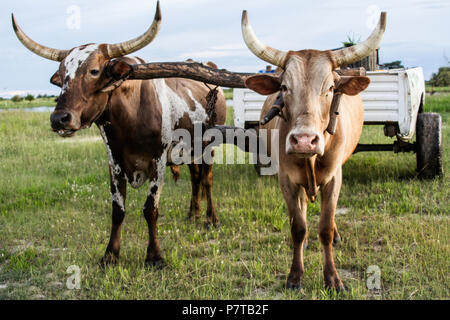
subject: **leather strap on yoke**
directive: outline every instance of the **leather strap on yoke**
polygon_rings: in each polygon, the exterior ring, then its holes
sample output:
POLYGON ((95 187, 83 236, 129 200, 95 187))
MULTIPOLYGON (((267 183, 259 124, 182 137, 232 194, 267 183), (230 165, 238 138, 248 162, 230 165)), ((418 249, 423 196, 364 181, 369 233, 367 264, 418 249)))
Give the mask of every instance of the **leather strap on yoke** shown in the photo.
POLYGON ((311 202, 315 202, 316 197, 318 193, 319 189, 317 185, 315 171, 315 161, 316 157, 306 158, 306 171, 308 184, 308 188, 306 190, 307 195, 311 202))
POLYGON ((334 135, 336 129, 337 123, 337 117, 339 114, 339 109, 342 96, 342 94, 335 91, 330 109, 330 117, 328 125, 326 130, 329 134, 334 135))

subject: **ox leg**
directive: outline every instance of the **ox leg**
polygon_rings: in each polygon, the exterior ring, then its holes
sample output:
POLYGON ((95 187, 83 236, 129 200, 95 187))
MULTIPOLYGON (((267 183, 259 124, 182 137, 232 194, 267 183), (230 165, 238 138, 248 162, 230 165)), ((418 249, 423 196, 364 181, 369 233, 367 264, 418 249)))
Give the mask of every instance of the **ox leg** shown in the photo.
POLYGON ((292 240, 293 240, 293 259, 289 275, 286 284, 286 288, 291 289, 297 289, 303 286, 303 282, 304 267, 303 260, 303 245, 307 235, 307 225, 306 221, 307 203, 307 197, 305 189, 296 185, 292 184, 287 176, 280 177, 280 186, 288 208, 292 240))
POLYGON ((158 188, 153 188, 148 197, 147 198, 144 208, 144 216, 148 224, 149 240, 147 249, 147 253, 145 261, 145 265, 148 267, 153 267, 162 268, 164 265, 164 260, 162 259, 159 244, 157 237, 157 221, 159 213, 158 208, 158 194, 161 190, 158 188), (156 193, 152 193, 153 190, 156 193))
POLYGON ((344 286, 339 277, 334 263, 333 252, 333 243, 335 228, 335 223, 334 218, 342 181, 342 170, 341 167, 331 181, 324 185, 321 191, 321 213, 319 223, 319 237, 323 247, 324 257, 324 270, 323 268, 324 276, 325 286, 336 290, 340 292, 344 291, 344 286))
POLYGON ((153 181, 158 181, 159 183, 150 183, 150 189, 144 208, 143 212, 148 225, 149 241, 147 249, 147 253, 145 261, 145 265, 148 267, 156 267, 159 269, 164 267, 164 261, 161 255, 159 243, 157 237, 157 221, 159 213, 158 209, 159 197, 161 192, 162 186, 162 179, 157 178, 153 181))
POLYGON ((193 217, 196 219, 200 218, 200 206, 201 196, 200 192, 202 175, 201 173, 202 165, 196 164, 188 164, 189 167, 191 179, 192 193, 190 207, 188 214, 188 219, 191 219, 193 217))
POLYGON ((150 176, 150 186, 143 212, 148 225, 149 239, 145 264, 148 267, 155 267, 160 268, 164 267, 164 261, 161 256, 160 248, 157 236, 157 221, 159 213, 158 208, 160 196, 164 179, 166 165, 165 158, 165 154, 163 154, 160 160, 156 161, 153 172, 150 176))
POLYGON ((112 263, 116 263, 119 257, 120 247, 120 236, 121 226, 125 216, 125 210, 126 188, 126 180, 122 177, 111 172, 110 168, 110 189, 112 197, 112 224, 110 238, 104 257, 101 259, 100 264, 105 265, 112 263))
POLYGON ((212 196, 212 190, 213 178, 212 165, 202 164, 203 168, 202 169, 202 186, 206 192, 207 202, 207 209, 206 213, 207 217, 207 225, 213 224, 215 227, 219 226, 219 220, 214 207, 212 196))

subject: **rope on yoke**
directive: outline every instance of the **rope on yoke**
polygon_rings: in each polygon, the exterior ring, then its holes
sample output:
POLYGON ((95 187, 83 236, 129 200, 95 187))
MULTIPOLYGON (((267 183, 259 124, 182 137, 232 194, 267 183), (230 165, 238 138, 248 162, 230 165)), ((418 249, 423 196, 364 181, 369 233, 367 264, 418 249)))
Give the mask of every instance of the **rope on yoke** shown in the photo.
POLYGON ((207 105, 206 104, 206 109, 208 116, 208 126, 209 128, 213 127, 216 123, 217 114, 216 113, 216 105, 218 92, 217 88, 220 86, 215 86, 215 88, 211 88, 207 83, 204 83, 205 85, 209 90, 209 92, 206 97, 207 105))

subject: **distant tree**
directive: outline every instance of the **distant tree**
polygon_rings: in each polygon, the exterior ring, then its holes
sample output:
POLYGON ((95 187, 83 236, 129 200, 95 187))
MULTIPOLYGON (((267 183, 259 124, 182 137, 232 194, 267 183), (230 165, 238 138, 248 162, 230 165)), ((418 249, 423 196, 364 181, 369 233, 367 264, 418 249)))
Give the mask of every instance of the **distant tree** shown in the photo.
POLYGON ((18 95, 14 95, 11 99, 11 101, 15 102, 19 102, 23 100, 23 97, 22 97, 18 95))
POLYGON ((25 96, 25 100, 27 100, 29 102, 33 101, 35 99, 33 95, 32 94, 28 94, 25 96))
POLYGON ((397 61, 393 61, 388 63, 384 63, 383 66, 389 69, 393 69, 404 68, 404 66, 403 66, 401 61, 399 60, 395 60, 397 61))
POLYGON ((430 85, 438 87, 449 86, 450 86, 450 67, 440 67, 438 71, 438 73, 433 73, 429 82, 430 85))

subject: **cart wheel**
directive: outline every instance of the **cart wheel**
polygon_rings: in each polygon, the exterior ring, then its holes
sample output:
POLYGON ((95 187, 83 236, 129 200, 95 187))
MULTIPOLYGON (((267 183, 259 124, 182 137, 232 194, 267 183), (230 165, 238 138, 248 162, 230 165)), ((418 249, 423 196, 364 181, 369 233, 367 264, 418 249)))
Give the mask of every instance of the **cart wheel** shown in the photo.
POLYGON ((442 147, 441 116, 437 113, 422 113, 418 115, 416 124, 417 162, 417 169, 419 178, 431 179, 435 177, 443 177, 442 154, 442 147))

